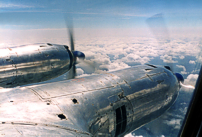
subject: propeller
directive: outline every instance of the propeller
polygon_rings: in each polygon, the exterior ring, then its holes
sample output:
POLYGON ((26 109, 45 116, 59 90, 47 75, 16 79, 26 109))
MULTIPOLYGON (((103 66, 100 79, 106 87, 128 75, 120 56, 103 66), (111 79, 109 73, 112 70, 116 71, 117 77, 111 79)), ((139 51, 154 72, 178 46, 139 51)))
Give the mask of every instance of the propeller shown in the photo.
MULTIPOLYGON (((167 50, 167 56, 164 55, 165 58, 164 58, 166 62, 166 66, 163 66, 167 69, 173 72, 174 72, 174 63, 176 63, 173 59, 172 51, 173 47, 171 48, 169 47, 173 46, 169 43, 171 42, 170 40, 168 31, 166 26, 165 21, 163 17, 163 14, 157 14, 147 19, 146 21, 150 29, 156 38, 160 46, 162 46, 162 44, 166 44, 166 47, 162 47, 171 50, 167 50), (162 42, 162 38, 166 39, 166 41, 162 42)), ((195 89, 195 87, 191 85, 186 85, 184 84, 184 80, 183 76, 179 73, 174 73, 181 87, 189 88, 191 89, 195 89)), ((199 50, 201 51, 197 57, 196 65, 194 70, 191 72, 196 73, 200 70, 197 69, 200 68, 202 63, 202 50, 199 50)), ((202 47, 200 48, 202 49, 202 47)), ((201 46, 201 43, 200 44, 201 46)))
POLYGON ((79 51, 75 51, 74 37, 73 34, 73 26, 72 19, 66 18, 65 18, 66 23, 66 27, 68 28, 67 32, 69 36, 70 42, 71 51, 73 55, 73 58, 74 62, 72 66, 72 67, 69 72, 68 79, 73 79, 77 75, 76 72, 76 66, 74 65, 79 64, 83 70, 89 74, 95 72, 95 68, 94 64, 89 61, 85 60, 85 55, 84 53, 79 51), (70 23, 67 23, 68 22, 70 23), (83 66, 85 67, 82 67, 83 66))
MULTIPOLYGON (((199 74, 199 73, 202 63, 202 45, 201 47, 202 43, 200 40, 198 47, 199 45, 200 50, 199 48, 199 52, 197 56, 196 55, 196 60, 194 70, 191 72, 195 74, 199 74)), ((195 87, 191 85, 184 85, 183 83, 179 83, 181 84, 181 86, 192 89, 195 89, 195 87)))
MULTIPOLYGON (((154 35, 158 42, 160 47, 165 48, 169 48, 171 47, 170 42, 169 32, 168 32, 165 21, 164 22, 163 14, 159 13, 161 14, 157 14, 147 19, 146 22, 148 25, 151 31, 154 35), (166 43, 166 47, 163 47, 163 45, 165 45, 166 43)), ((172 54, 172 50, 168 51, 167 49, 167 55, 164 55, 163 57, 166 62, 166 66, 169 66, 170 70, 174 70, 174 68, 173 63, 174 63, 172 54)))
MULTIPOLYGON (((68 28, 67 32, 69 36, 70 42, 71 52, 73 53, 75 48, 74 47, 73 31, 72 29, 74 28, 71 26, 71 27, 67 24, 67 20, 65 20, 66 22, 66 28, 68 28)), ((68 73, 67 77, 68 75, 67 79, 71 79, 75 78, 76 74, 75 58, 75 57, 74 53, 73 56, 73 63, 72 67, 69 71, 69 75, 68 73)), ((72 24, 71 22, 70 24, 72 24)))
POLYGON ((88 60, 81 60, 77 61, 82 70, 85 70, 83 71, 87 74, 91 74, 95 72, 97 70, 95 66, 95 63, 88 60))
POLYGON ((195 87, 191 85, 186 85, 182 83, 184 83, 184 79, 182 75, 179 73, 174 73, 177 78, 180 85, 181 86, 185 87, 186 88, 195 89, 195 87))
POLYGON ((196 61, 194 70, 191 72, 196 73, 198 74, 200 70, 202 63, 202 41, 200 41, 198 47, 199 45, 200 50, 196 58, 196 61))
MULTIPOLYGON (((162 44, 166 44, 167 48, 171 47, 172 45, 170 45, 170 40, 168 31, 162 14, 157 14, 147 19, 146 21, 150 29, 156 38, 159 44, 159 46, 162 46, 162 44), (166 39, 166 42, 165 39, 162 43, 162 38, 166 39)), ((168 51, 167 52, 167 56, 164 55, 166 63, 165 68, 173 72, 174 70, 174 65, 172 65, 176 62, 174 61, 173 60, 172 50, 168 51)), ((180 85, 181 86, 188 88, 194 89, 194 86, 190 85, 186 85, 182 83, 184 83, 184 79, 182 75, 179 73, 174 73, 176 77, 177 78, 180 85)), ((169 48, 171 49, 173 48, 169 48)))

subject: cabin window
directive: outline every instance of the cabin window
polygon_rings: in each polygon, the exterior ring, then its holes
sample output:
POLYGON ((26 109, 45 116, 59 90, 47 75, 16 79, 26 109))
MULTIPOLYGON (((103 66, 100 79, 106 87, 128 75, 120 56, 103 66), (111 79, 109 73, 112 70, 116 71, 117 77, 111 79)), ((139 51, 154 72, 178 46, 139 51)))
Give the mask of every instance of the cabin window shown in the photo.
POLYGON ((125 131, 127 123, 127 119, 126 110, 125 104, 124 106, 122 106, 116 109, 116 130, 115 137, 121 134, 125 131))

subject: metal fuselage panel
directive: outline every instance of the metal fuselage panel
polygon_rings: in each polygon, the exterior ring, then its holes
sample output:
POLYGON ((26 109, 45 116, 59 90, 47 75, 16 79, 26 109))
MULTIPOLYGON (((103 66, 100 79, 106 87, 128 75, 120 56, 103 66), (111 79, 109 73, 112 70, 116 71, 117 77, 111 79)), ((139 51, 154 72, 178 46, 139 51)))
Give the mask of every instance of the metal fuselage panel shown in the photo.
POLYGON ((70 57, 69 52, 71 55, 71 51, 68 52, 64 45, 44 44, 38 44, 34 45, 26 45, 18 47, 2 49, 0 51, 0 57, 1 55, 0 64, 0 87, 6 88, 18 86, 33 83, 39 82, 51 79, 56 77, 66 72, 70 69, 71 65, 70 61, 70 57))
POLYGON ((47 123, 53 125, 74 129, 80 132, 89 133, 90 136, 122 136, 155 119, 165 112, 175 101, 179 90, 179 84, 176 78, 171 71, 161 67, 155 68, 149 66, 143 65, 104 74, 58 82, 46 84, 30 86, 25 88, 18 88, 11 90, 8 92, 1 93, 2 97, 0 111, 0 121, 13 123, 12 122, 20 121, 40 123, 47 123), (13 103, 10 107, 16 107, 21 109, 21 113, 16 113, 8 110, 3 107, 5 103, 11 100, 14 102, 19 101, 18 97, 22 95, 26 93, 27 98, 25 97, 21 98, 20 103, 13 103), (65 116, 65 119, 60 120, 56 115, 60 113, 65 116), (39 108, 35 107, 30 109, 29 102, 34 106, 39 106, 39 108), (29 113, 31 117, 26 117, 29 113), (51 104, 46 105, 47 101, 51 104), (44 117, 43 113, 48 117, 44 117))

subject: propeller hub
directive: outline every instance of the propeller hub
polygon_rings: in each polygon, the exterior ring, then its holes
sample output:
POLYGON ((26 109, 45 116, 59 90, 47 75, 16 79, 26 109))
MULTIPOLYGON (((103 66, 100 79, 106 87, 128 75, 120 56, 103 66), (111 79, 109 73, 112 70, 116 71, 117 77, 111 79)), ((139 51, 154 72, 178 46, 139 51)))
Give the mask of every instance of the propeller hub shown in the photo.
POLYGON ((83 52, 77 51, 73 51, 73 54, 75 58, 77 57, 82 60, 86 59, 85 58, 85 54, 83 52))
POLYGON ((179 73, 174 73, 177 78, 179 82, 183 83, 184 81, 184 80, 183 76, 179 73))

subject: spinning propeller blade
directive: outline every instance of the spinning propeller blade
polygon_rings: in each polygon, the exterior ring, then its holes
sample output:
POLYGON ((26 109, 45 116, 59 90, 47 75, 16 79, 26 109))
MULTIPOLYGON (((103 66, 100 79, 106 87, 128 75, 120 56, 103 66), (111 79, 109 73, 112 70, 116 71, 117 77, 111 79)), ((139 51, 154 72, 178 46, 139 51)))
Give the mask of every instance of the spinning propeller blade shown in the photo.
MULTIPOLYGON (((163 56, 167 58, 164 60, 168 61, 166 63, 165 69, 166 68, 174 72, 175 72, 173 57, 173 50, 174 52, 172 45, 170 43, 170 39, 167 27, 166 26, 165 21, 162 14, 157 14, 147 19, 146 21, 150 29, 156 38, 159 44, 159 46, 162 46, 162 44, 166 44, 166 47, 163 48, 167 49, 171 49, 166 51, 166 52, 168 56, 163 56), (163 39, 163 43, 162 41, 163 39)), ((191 85, 186 85, 182 82, 184 82, 184 79, 181 74, 177 73, 175 73, 176 76, 181 86, 188 88, 194 89, 195 87, 191 85)), ((201 51, 197 57, 197 63, 195 69, 191 72, 195 73, 199 70, 196 69, 201 67, 202 59, 202 53, 201 51)))
POLYGON ((74 77, 77 75, 76 72, 76 67, 75 65, 79 63, 79 64, 84 71, 88 73, 86 74, 89 74, 95 72, 95 67, 92 62, 91 64, 90 61, 85 60, 85 54, 79 51, 76 51, 75 48, 74 40, 73 31, 73 24, 72 19, 69 19, 69 17, 64 19, 67 19, 65 20, 66 22, 66 28, 68 28, 67 33, 69 36, 70 41, 71 51, 73 54, 74 58, 74 62, 72 67, 69 72, 70 76, 69 74, 68 79, 76 78, 74 77), (79 61, 77 61, 77 59, 78 57, 79 61), (85 65, 84 66, 84 67, 81 66, 85 65))
MULTIPOLYGON (((170 39, 168 29, 167 29, 165 21, 162 14, 157 14, 147 19, 146 21, 150 29, 154 35, 158 42, 160 47, 164 46, 165 45, 167 46, 162 48, 168 48, 168 49, 173 45, 170 45, 170 39)), ((164 56, 164 57, 166 61, 166 66, 168 66, 172 69, 170 70, 174 70, 174 68, 173 63, 174 63, 173 59, 172 50, 166 51, 167 55, 168 56, 164 56)))

